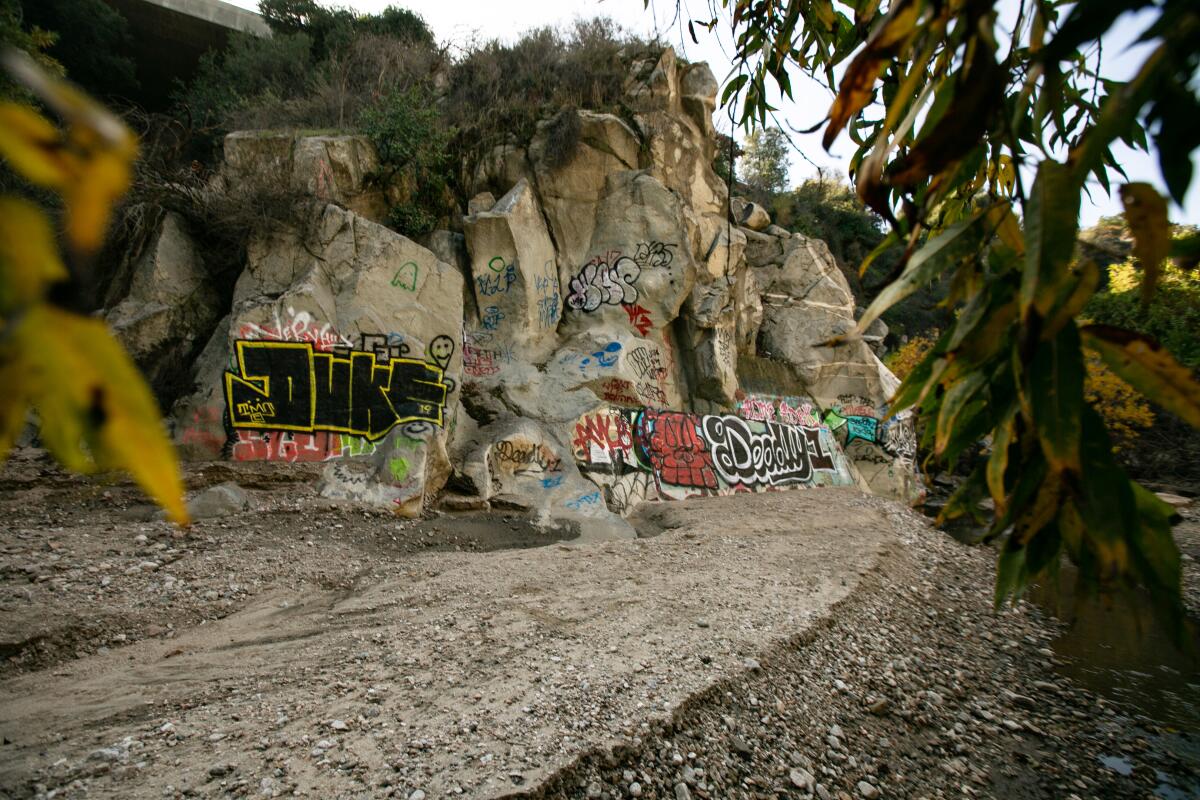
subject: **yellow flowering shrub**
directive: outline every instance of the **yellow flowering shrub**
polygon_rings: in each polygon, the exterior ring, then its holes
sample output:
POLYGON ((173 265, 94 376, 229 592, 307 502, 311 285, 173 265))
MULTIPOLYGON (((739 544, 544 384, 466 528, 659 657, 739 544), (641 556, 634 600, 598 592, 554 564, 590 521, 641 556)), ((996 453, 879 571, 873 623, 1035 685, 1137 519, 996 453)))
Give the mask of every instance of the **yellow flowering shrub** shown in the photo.
POLYGON ((903 381, 908 375, 925 357, 940 335, 940 331, 935 329, 926 334, 918 335, 911 338, 897 349, 888 359, 886 363, 890 370, 903 381))
POLYGON ((1114 440, 1115 449, 1131 446, 1142 430, 1154 424, 1154 413, 1142 395, 1112 371, 1095 353, 1087 352, 1084 390, 1085 398, 1102 416, 1114 440))

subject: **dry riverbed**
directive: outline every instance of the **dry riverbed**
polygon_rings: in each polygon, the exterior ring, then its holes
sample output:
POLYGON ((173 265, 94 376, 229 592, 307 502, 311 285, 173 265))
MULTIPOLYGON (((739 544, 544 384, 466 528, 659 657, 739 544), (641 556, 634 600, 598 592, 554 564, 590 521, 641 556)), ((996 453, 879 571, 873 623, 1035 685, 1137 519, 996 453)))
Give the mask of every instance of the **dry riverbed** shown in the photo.
MULTIPOLYGON (((906 508, 850 490, 810 490, 649 506, 635 522, 646 539, 601 543, 576 543, 570 530, 543 532, 502 511, 407 521, 322 500, 310 489, 316 471, 289 466, 213 464, 188 475, 194 491, 232 480, 244 489, 250 508, 200 520, 186 533, 159 522, 132 486, 64 476, 34 452, 23 452, 0 475, 0 797, 202 797, 419 798, 504 796, 589 797, 1200 797, 1200 742, 1187 717, 1139 716, 1137 692, 1105 698, 1064 675, 1080 668, 1054 646, 1062 627, 1030 603, 998 614, 990 609, 992 554, 953 542, 906 508)), ((1162 697, 1187 706, 1193 674, 1167 684, 1162 697)), ((1194 518, 1178 529, 1184 552, 1200 557, 1194 518)), ((1195 560, 1184 562, 1194 601, 1195 560)))

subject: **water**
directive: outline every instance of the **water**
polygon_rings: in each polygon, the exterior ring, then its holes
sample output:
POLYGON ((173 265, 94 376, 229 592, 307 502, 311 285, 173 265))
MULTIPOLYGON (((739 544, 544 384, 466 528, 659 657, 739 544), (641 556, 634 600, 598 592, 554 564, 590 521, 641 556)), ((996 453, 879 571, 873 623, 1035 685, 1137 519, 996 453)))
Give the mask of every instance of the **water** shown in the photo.
POLYGON ((1200 637, 1196 636, 1197 620, 1192 621, 1192 647, 1190 652, 1178 646, 1154 614, 1148 597, 1142 592, 1128 592, 1116 597, 1087 598, 1082 602, 1075 602, 1075 569, 1065 564, 1060 571, 1057 586, 1034 586, 1030 598, 1067 624, 1066 630, 1050 645, 1061 661, 1058 671, 1078 683, 1172 730, 1200 735, 1200 637))
MULTIPOLYGON (((1160 734, 1142 733, 1145 739, 1159 739, 1156 749, 1172 753, 1191 767, 1192 776, 1200 772, 1200 638, 1196 619, 1191 621, 1192 646, 1190 651, 1177 645, 1163 624, 1158 621, 1146 593, 1129 592, 1117 597, 1089 598, 1077 603, 1075 593, 1076 569, 1064 563, 1056 585, 1034 585, 1029 598, 1067 624, 1063 633, 1050 645, 1058 659, 1057 671, 1076 683, 1118 703, 1129 713, 1150 719, 1165 729, 1160 734)), ((1169 774, 1157 769, 1154 796, 1168 800, 1200 800, 1200 780, 1186 774, 1169 774)), ((1105 754, 1098 759, 1102 766, 1124 775, 1130 775, 1137 765, 1127 757, 1105 754)))

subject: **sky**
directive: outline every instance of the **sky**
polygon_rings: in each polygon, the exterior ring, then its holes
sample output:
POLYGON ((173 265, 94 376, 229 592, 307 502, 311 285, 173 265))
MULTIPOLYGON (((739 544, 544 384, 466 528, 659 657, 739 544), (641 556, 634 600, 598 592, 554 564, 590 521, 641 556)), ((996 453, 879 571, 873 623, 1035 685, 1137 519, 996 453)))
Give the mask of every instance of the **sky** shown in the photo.
MULTIPOLYGON (((462 46, 491 39, 511 41, 532 27, 569 25, 576 19, 607 15, 628 31, 645 36, 658 35, 690 61, 706 61, 722 85, 731 68, 731 40, 727 33, 710 34, 698 29, 699 45, 693 43, 686 33, 686 19, 707 17, 708 3, 703 0, 682 0, 684 25, 677 24, 675 0, 652 0, 650 9, 644 9, 643 0, 520 0, 508 3, 478 0, 334 0, 329 4, 349 7, 361 12, 378 12, 391 3, 420 13, 441 43, 462 46)), ((855 146, 843 132, 827 153, 822 147, 818 133, 792 136, 796 149, 790 156, 790 179, 793 185, 816 173, 818 166, 844 176, 855 146)), ((794 80, 792 101, 776 99, 778 121, 795 129, 808 129, 822 120, 833 98, 828 90, 808 79, 794 80)), ((1129 45, 1143 27, 1134 20, 1124 16, 1105 41, 1105 75, 1126 80, 1136 68, 1143 52, 1129 45)), ((1166 194, 1155 158, 1118 145, 1113 152, 1132 181, 1148 181, 1166 194)), ((1097 183, 1090 184, 1091 197, 1084 195, 1080 223, 1088 227, 1101 217, 1121 213, 1121 203, 1114 189, 1121 176, 1113 174, 1114 194, 1107 197, 1097 183)), ((1171 204, 1170 215, 1172 222, 1200 224, 1200 168, 1182 207, 1171 204)), ((715 120, 718 128, 728 134, 734 128, 725 111, 718 109, 715 120)), ((257 0, 225 0, 243 8, 257 9, 257 0)))

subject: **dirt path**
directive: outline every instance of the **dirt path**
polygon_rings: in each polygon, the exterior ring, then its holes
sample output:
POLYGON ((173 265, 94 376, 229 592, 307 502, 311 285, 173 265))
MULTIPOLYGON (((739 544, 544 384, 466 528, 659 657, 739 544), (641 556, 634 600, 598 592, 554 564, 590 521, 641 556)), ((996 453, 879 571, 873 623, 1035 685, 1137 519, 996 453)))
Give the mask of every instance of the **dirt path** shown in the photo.
MULTIPOLYGON (((495 552, 389 552, 394 520, 342 511, 242 515, 198 527, 193 536, 159 552, 179 557, 151 570, 123 566, 145 556, 112 545, 111 538, 135 538, 137 528, 89 534, 80 523, 51 532, 60 560, 86 562, 93 540, 104 537, 119 597, 78 591, 91 572, 68 578, 57 592, 28 601, 54 617, 122 608, 115 618, 142 625, 139 604, 170 609, 164 570, 187 587, 169 635, 129 636, 89 656, 21 675, 0 683, 1 784, 17 797, 57 788, 67 796, 151 797, 304 792, 315 797, 367 797, 377 793, 490 796, 533 783, 593 747, 630 738, 716 679, 745 670, 746 659, 818 620, 897 544, 878 501, 849 491, 821 490, 725 500, 658 520, 672 529, 652 539, 495 552), (224 598, 207 585, 237 584, 224 598)), ((429 523, 412 529, 427 539, 429 523)))
MULTIPOLYGON (((0 474, 0 644, 6 649, 0 691, 0 798, 306 797, 318 798, 543 796, 603 798, 832 797, 1200 797, 1200 748, 1194 738, 1100 698, 1061 676, 1071 666, 1049 648, 1061 628, 1028 604, 998 615, 990 609, 992 554, 955 543, 905 508, 849 490, 811 490, 648 506, 636 522, 646 539, 578 544, 501 512, 409 522, 321 501, 303 470, 215 465, 189 477, 193 489, 232 479, 249 490, 253 510, 201 521, 185 536, 156 521, 132 488, 65 477, 26 454, 0 474)), ((1184 550, 1197 550, 1193 517, 1184 550)), ((1186 563, 1189 587, 1196 587, 1195 560, 1186 563)))

